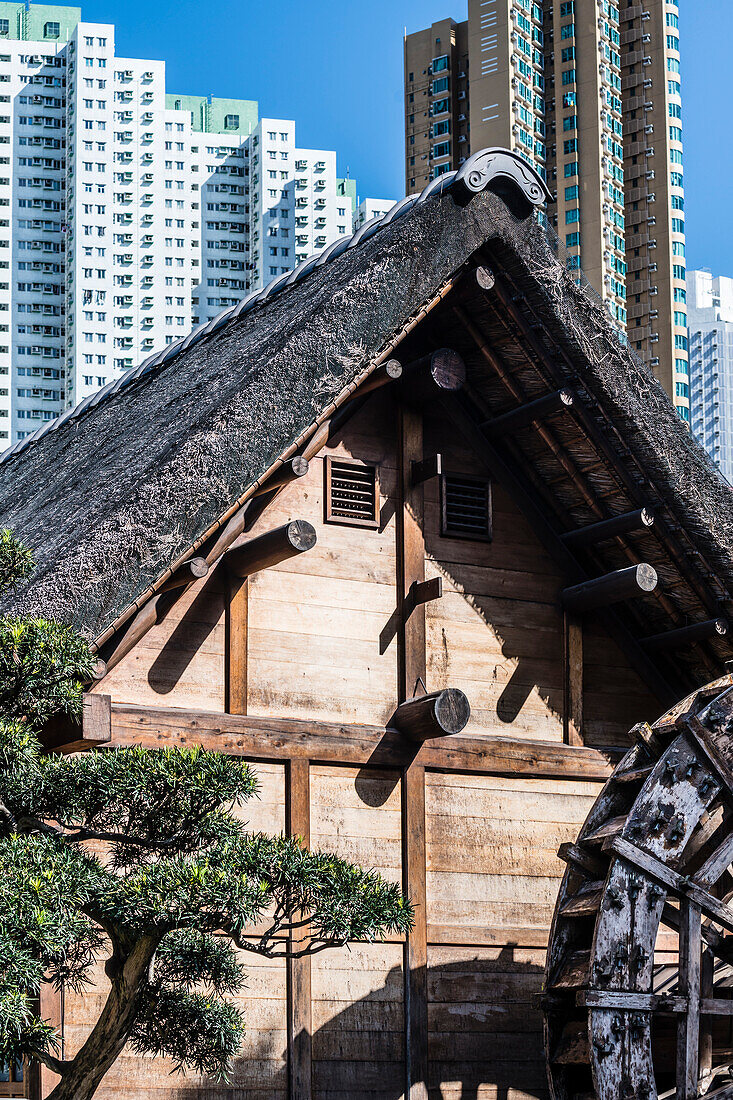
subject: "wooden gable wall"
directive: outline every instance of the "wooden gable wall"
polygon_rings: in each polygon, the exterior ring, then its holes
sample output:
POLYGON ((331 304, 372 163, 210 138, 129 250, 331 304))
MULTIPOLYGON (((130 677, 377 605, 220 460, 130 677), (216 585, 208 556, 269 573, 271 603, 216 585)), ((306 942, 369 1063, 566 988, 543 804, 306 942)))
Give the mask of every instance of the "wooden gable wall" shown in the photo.
MULTIPOLYGON (((587 749, 624 744, 631 724, 656 716, 659 707, 616 646, 589 619, 584 628, 582 745, 569 746, 565 627, 557 599, 562 579, 514 502, 499 485, 492 486, 493 540, 481 543, 440 537, 438 482, 425 483, 422 529, 425 577, 441 576, 444 594, 424 607, 424 677, 428 690, 459 686, 471 701, 472 716, 453 757, 377 750, 379 736, 400 698, 406 644, 398 614, 406 510, 413 506, 404 493, 405 431, 393 394, 379 390, 312 461, 308 476, 284 489, 247 538, 299 517, 313 524, 319 539, 313 550, 252 576, 228 613, 229 590, 218 570, 191 588, 169 615, 113 669, 97 689, 113 698, 113 743, 159 744, 192 741, 251 756, 263 782, 263 798, 246 811, 253 827, 289 831, 401 881, 417 903, 417 928, 409 943, 358 944, 287 965, 245 959, 251 985, 243 1000, 249 1025, 246 1048, 229 1085, 168 1076, 169 1065, 123 1056, 103 1084, 101 1100, 123 1095, 136 1100, 401 1100, 411 1082, 410 1100, 543 1098, 547 1096, 538 998, 550 919, 562 869, 557 846, 574 839, 609 769, 602 754, 587 749), (379 465, 380 526, 371 530, 324 522, 324 461, 328 455, 379 465), (491 764, 497 736, 507 739, 502 764, 491 764), (227 678, 246 665, 246 692, 227 678), (238 716, 226 714, 236 695, 238 716)), ((447 472, 485 477, 481 464, 444 420, 426 414, 422 426, 424 455, 440 451, 447 472)), ((67 997, 63 1023, 71 1049, 87 1027, 95 993, 67 997)))

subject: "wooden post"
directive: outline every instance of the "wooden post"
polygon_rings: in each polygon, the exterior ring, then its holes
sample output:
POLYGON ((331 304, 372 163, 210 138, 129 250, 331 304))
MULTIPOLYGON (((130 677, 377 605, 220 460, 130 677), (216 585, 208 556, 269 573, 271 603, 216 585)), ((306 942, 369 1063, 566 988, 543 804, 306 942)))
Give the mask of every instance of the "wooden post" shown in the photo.
POLYGON ((278 564, 283 561, 312 549, 317 540, 316 532, 311 524, 303 520, 293 520, 281 527, 265 533, 227 552, 224 557, 224 563, 229 572, 236 577, 243 577, 278 564))
POLYGON ((248 610, 249 578, 236 578, 230 575, 228 579, 228 598, 226 608, 225 631, 225 656, 226 666, 225 689, 225 712, 232 714, 246 715, 248 696, 248 610))
MULTIPOLYGON (((289 958, 287 962, 287 999, 289 1100, 311 1100, 312 1042, 311 959, 306 956, 298 959, 289 958)), ((310 845, 310 793, 309 760, 300 758, 290 760, 287 764, 286 828, 288 835, 298 835, 306 845, 310 845)), ((298 939, 290 938, 290 950, 299 950, 308 942, 308 928, 297 931, 298 939)))
POLYGON ((680 898, 679 958, 679 994, 687 999, 687 1008, 678 1021, 676 1078, 676 1100, 697 1100, 698 1096, 701 978, 701 910, 685 898, 680 898))
MULTIPOLYGON (((416 762, 402 769, 402 853, 403 887, 415 906, 415 926, 405 942, 404 957, 405 990, 404 995, 406 1068, 406 1100, 427 1100, 427 927, 426 904, 425 768, 416 762)), ((423 426, 421 413, 413 408, 402 407, 399 411, 399 495, 397 519, 398 559, 397 595, 398 606, 404 610, 407 596, 414 584, 419 585, 425 581, 424 502, 423 482, 414 483, 412 476, 413 463, 423 461, 423 426)), ((398 652, 399 674, 399 702, 403 704, 413 696, 419 680, 424 682, 426 673, 426 621, 424 604, 417 604, 406 617, 403 613, 400 625, 398 652)))
MULTIPOLYGON (((55 990, 50 984, 43 984, 40 993, 39 1013, 42 1019, 49 1023, 61 1033, 61 1045, 58 1053, 60 1057, 64 1059, 64 1044, 63 1040, 64 1022, 64 996, 63 989, 55 990)), ((32 1100, 46 1100, 60 1080, 59 1076, 38 1062, 33 1061, 26 1064, 25 1072, 28 1079, 26 1095, 32 1100)))
POLYGON ((583 727, 583 643, 582 620, 566 612, 563 617, 564 639, 564 741, 570 745, 583 745, 582 731, 583 727))

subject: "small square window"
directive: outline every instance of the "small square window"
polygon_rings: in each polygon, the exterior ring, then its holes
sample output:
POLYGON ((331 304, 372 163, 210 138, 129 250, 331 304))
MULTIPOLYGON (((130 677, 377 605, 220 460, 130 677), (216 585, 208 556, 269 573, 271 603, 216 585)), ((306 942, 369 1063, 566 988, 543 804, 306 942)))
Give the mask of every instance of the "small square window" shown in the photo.
POLYGON ((5 18, 0 18, 0 36, 5 36, 6 38, 9 34, 9 19, 5 18))
POLYGON ((354 526, 377 528, 380 522, 380 504, 378 470, 376 466, 355 461, 338 459, 327 456, 325 460, 325 521, 354 526))
POLYGON ((44 24, 44 37, 49 38, 58 39, 60 32, 60 23, 56 21, 49 21, 44 24))
POLYGON ((224 121, 225 129, 230 130, 237 130, 239 127, 239 114, 227 114, 224 121))
POLYGON ((489 481, 461 475, 444 475, 441 479, 441 536, 486 541, 492 538, 491 495, 489 481))

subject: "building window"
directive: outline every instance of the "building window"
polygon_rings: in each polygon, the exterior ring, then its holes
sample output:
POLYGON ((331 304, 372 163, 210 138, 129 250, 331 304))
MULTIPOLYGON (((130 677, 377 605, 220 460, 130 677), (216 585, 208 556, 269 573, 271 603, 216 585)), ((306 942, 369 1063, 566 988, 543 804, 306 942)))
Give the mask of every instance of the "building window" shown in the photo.
POLYGON ((9 34, 9 19, 3 18, 0 21, 0 36, 5 36, 6 38, 9 34))
POLYGON ((325 521, 359 527, 378 528, 380 521, 380 506, 378 468, 374 465, 370 465, 350 460, 337 459, 327 456, 325 462, 325 521))
POLYGON ((60 34, 60 24, 56 21, 50 21, 45 23, 44 28, 44 37, 47 38, 57 39, 60 34))
POLYGON ((225 129, 230 130, 237 130, 239 127, 239 120, 240 116, 236 114, 226 114, 224 122, 225 129))
POLYGON ((433 59, 432 64, 432 68, 434 73, 447 70, 448 68, 448 55, 443 55, 443 56, 433 59))
POLYGON ((487 480, 457 475, 444 475, 441 479, 441 536, 486 541, 491 540, 491 503, 490 484, 487 480))

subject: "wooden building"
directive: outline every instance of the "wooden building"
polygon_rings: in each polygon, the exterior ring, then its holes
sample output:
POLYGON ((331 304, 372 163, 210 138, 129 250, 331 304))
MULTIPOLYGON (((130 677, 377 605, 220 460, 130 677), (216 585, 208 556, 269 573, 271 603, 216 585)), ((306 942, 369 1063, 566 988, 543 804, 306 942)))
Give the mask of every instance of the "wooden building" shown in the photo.
MULTIPOLYGON (((71 619, 106 660, 106 674, 90 691, 84 727, 67 749, 199 743, 255 762, 263 796, 246 811, 253 828, 294 833, 405 883, 418 917, 409 942, 361 943, 286 964, 248 959, 247 1044, 230 1084, 169 1076, 169 1064, 122 1056, 99 1090, 103 1100, 399 1100, 526 1100, 548 1096, 539 998, 550 922, 563 868, 557 847, 574 839, 637 722, 654 720, 680 696, 724 672, 733 580, 731 491, 687 432, 655 379, 618 340, 607 316, 558 261, 535 215, 546 189, 517 156, 494 150, 477 154, 462 168, 217 319, 9 452, 0 465, 0 518, 37 552, 37 572, 13 597, 13 609, 71 619)), ((48 1004, 73 1052, 104 995, 101 989, 48 1004)), ((6 1083, 0 1094, 23 1095, 24 1085, 6 1083)))

